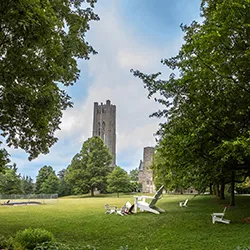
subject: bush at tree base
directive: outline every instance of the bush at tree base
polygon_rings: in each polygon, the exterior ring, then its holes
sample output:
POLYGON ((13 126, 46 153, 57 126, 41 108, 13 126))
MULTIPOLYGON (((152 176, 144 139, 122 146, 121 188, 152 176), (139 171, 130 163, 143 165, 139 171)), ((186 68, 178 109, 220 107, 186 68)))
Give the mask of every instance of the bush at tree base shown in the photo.
POLYGON ((34 250, 96 250, 96 248, 92 246, 87 245, 87 246, 69 246, 68 245, 57 242, 45 242, 41 244, 38 244, 34 250))
POLYGON ((14 249, 23 250, 33 250, 37 245, 37 244, 45 242, 50 242, 54 241, 54 237, 52 233, 44 229, 39 228, 31 229, 33 228, 30 228, 20 231, 17 232, 13 240, 13 243, 14 249))

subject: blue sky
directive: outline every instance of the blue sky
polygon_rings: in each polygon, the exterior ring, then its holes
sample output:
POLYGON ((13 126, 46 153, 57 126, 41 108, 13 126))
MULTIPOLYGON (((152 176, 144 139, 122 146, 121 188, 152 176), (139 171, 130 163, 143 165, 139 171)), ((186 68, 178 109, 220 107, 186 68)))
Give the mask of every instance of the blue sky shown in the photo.
POLYGON ((137 168, 143 153, 143 147, 150 146, 155 146, 155 139, 153 135, 157 130, 160 121, 155 118, 149 118, 149 115, 161 107, 152 100, 147 99, 147 92, 143 87, 143 83, 129 72, 131 68, 140 70, 145 73, 163 72, 166 78, 170 73, 167 68, 160 63, 160 59, 174 56, 178 51, 182 43, 183 34, 180 28, 180 23, 189 24, 194 20, 200 20, 199 11, 201 0, 102 0, 96 4, 95 12, 99 15, 101 20, 90 24, 91 29, 87 34, 87 41, 98 51, 97 55, 91 57, 90 61, 77 61, 81 72, 81 77, 74 86, 67 88, 68 93, 72 96, 74 107, 64 112, 61 125, 61 130, 56 133, 59 140, 51 149, 49 154, 40 156, 29 163, 27 154, 20 150, 8 149, 11 156, 11 160, 17 164, 19 173, 35 178, 40 168, 49 164, 57 172, 69 165, 73 156, 79 152, 84 141, 91 137, 92 133, 93 108, 94 102, 103 103, 109 98, 112 104, 116 105, 117 119, 117 164, 128 171, 137 168))

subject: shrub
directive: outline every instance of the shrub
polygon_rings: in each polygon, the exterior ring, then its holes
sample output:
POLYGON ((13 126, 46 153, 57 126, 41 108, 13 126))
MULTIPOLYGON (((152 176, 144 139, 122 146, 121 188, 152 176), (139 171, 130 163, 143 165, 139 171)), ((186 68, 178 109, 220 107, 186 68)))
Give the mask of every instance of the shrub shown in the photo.
POLYGON ((70 247, 64 244, 56 242, 43 242, 45 243, 37 244, 37 245, 34 250, 71 250, 70 247))
POLYGON ((38 244, 34 250, 96 250, 96 248, 92 246, 87 246, 75 247, 77 246, 72 247, 68 246, 68 245, 56 242, 45 242, 41 244, 38 244))
POLYGON ((15 236, 13 241, 14 249, 23 250, 33 250, 36 246, 38 243, 49 242, 54 241, 54 237, 52 233, 44 229, 37 228, 35 229, 34 229, 31 228, 20 231, 18 231, 15 236))
POLYGON ((0 236, 0 249, 5 249, 7 246, 8 239, 6 237, 2 236, 0 236))
POLYGON ((4 249, 13 250, 13 239, 12 237, 8 237, 0 236, 0 249, 4 249))
POLYGON ((2 249, 6 247, 7 242, 7 238, 3 236, 0 236, 0 249, 2 249))

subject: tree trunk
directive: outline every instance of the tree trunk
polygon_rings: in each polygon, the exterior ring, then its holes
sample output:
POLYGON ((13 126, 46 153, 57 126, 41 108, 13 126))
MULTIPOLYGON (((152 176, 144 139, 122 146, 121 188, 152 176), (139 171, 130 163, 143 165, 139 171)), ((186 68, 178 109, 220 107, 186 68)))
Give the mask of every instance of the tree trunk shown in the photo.
POLYGON ((221 182, 220 195, 220 199, 223 200, 225 199, 225 194, 224 193, 225 189, 225 185, 224 182, 221 182))
POLYGON ((216 187, 214 183, 212 187, 213 189, 213 193, 211 194, 216 195, 216 187))
POLYGON ((213 184, 211 182, 209 186, 210 194, 211 196, 213 193, 213 189, 212 191, 213 184))
POLYGON ((215 187, 215 195, 218 197, 220 197, 220 193, 219 184, 216 184, 215 187))
POLYGON ((235 170, 232 170, 231 177, 231 188, 230 193, 231 191, 230 202, 230 206, 235 206, 235 196, 234 192, 235 178, 235 170))
POLYGON ((91 187, 91 197, 94 197, 94 187, 91 187))

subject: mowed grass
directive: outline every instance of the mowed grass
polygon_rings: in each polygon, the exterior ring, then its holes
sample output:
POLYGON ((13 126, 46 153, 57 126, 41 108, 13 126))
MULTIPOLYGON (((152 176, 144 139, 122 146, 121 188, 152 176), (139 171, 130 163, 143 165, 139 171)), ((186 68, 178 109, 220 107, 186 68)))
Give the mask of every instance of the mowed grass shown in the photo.
POLYGON ((150 250, 156 249, 161 250, 180 250, 184 249, 221 250, 225 250, 236 249, 237 246, 245 247, 250 245, 250 224, 244 223, 243 218, 250 217, 250 196, 236 196, 236 206, 228 209, 225 217, 233 222, 229 225, 220 223, 212 224, 211 219, 211 213, 216 212, 222 212, 224 206, 228 204, 228 200, 220 201, 212 196, 198 196, 193 199, 193 196, 181 195, 165 195, 162 199, 158 201, 157 205, 167 211, 159 215, 146 212, 138 212, 137 214, 126 216, 121 216, 113 214, 105 214, 104 204, 116 205, 120 208, 127 201, 133 202, 133 196, 122 195, 120 198, 114 196, 98 197, 92 198, 88 197, 80 198, 62 198, 55 204, 32 206, 0 206, 0 235, 13 236, 19 230, 31 227, 34 228, 43 228, 53 233, 57 241, 71 245, 93 245, 99 250, 118 250, 120 246, 124 246, 128 245, 130 250, 145 250, 145 246, 150 250), (190 198, 187 208, 180 208, 178 202, 190 198))

